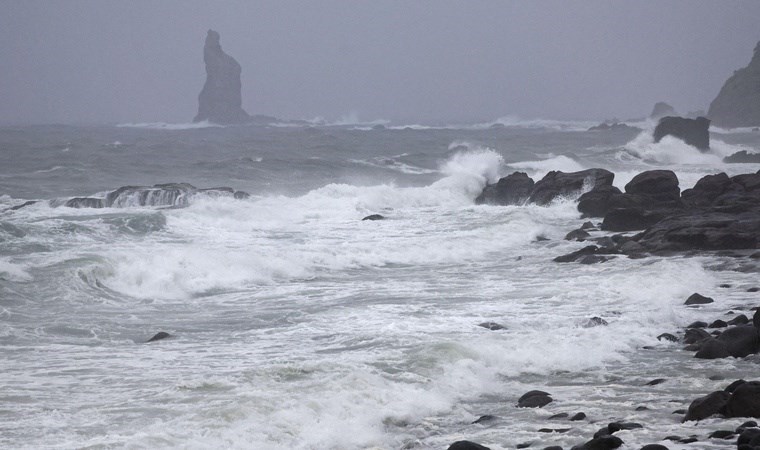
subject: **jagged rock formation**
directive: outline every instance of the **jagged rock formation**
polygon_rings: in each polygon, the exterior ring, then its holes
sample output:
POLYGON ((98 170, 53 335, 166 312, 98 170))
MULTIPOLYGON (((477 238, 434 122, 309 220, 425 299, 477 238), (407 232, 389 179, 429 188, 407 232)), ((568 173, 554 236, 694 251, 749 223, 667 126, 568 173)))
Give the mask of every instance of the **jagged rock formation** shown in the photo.
POLYGON ((758 42, 751 60, 747 67, 737 70, 725 83, 717 96, 710 105, 708 112, 708 116, 716 125, 729 128, 738 127, 748 127, 760 125, 760 42, 758 42))
POLYGON ((702 151, 709 150, 709 132, 710 120, 703 117, 699 117, 695 119, 691 119, 674 116, 669 116, 661 118, 653 134, 655 142, 659 142, 665 136, 670 135, 680 139, 702 151))
POLYGON ((522 172, 515 172, 501 179, 495 184, 486 185, 481 193, 475 200, 477 204, 512 205, 520 205, 526 203, 532 203, 540 205, 547 205, 557 198, 578 195, 585 189, 600 188, 611 185, 615 174, 604 169, 589 169, 583 171, 567 173, 559 171, 552 171, 546 174, 544 178, 535 183, 528 175, 522 172))
POLYGON ((235 59, 224 52, 221 47, 219 33, 213 30, 209 30, 204 44, 204 59, 207 76, 204 86, 199 95, 199 106, 198 113, 193 120, 194 122, 207 121, 219 124, 237 124, 251 122, 251 117, 242 109, 240 73, 241 75, 241 67, 235 59))
POLYGON ((211 197, 232 197, 238 199, 249 198, 249 194, 243 191, 236 191, 228 187, 222 187, 199 189, 187 183, 169 183, 165 184, 158 184, 151 187, 147 186, 124 186, 108 193, 104 198, 94 197, 75 197, 64 202, 62 206, 77 208, 115 208, 151 206, 156 207, 183 207, 188 205, 193 197, 200 195, 211 197))
POLYGON ((670 105, 664 102, 657 102, 654 106, 652 111, 650 115, 650 118, 658 120, 659 119, 666 116, 673 116, 677 114, 674 108, 670 105))

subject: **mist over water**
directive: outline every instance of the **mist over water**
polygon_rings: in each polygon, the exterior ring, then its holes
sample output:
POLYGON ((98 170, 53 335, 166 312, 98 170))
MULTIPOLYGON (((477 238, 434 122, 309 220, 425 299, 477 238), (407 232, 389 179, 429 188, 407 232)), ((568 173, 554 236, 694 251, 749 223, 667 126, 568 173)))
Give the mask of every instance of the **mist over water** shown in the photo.
MULTIPOLYGON (((10 448, 142 447, 308 449, 401 448, 440 449, 463 437, 500 449, 531 441, 535 447, 579 444, 610 420, 645 422, 645 429, 619 433, 627 444, 656 442, 669 434, 687 435, 698 432, 671 411, 724 384, 707 376, 752 377, 754 360, 703 361, 656 337, 693 321, 756 305, 743 291, 756 283, 755 271, 736 270, 731 258, 717 256, 617 258, 601 265, 556 264, 550 259, 583 246, 562 237, 583 222, 571 197, 546 206, 475 206, 474 199, 486 184, 518 169, 537 179, 551 170, 575 171, 600 166, 614 171, 619 188, 643 169, 666 168, 676 171, 684 190, 705 174, 755 172, 760 165, 724 164, 721 157, 742 149, 760 151, 758 133, 712 133, 714 153, 704 154, 669 139, 653 144, 649 130, 604 133, 581 131, 577 123, 543 122, 494 127, 464 126, 357 129, 356 125, 215 127, 166 124, 83 127, 55 126, 0 128, 0 167, 0 344, 6 365, 1 373, 0 446, 10 448), (207 194, 193 196, 184 208, 162 203, 94 209, 60 206, 71 197, 104 197, 119 186, 185 182, 200 188, 227 186, 252 194, 246 199, 207 194), (581 411, 590 417, 565 433, 537 433, 553 413, 581 411), (556 401, 541 410, 513 408, 518 397, 532 388, 550 391, 556 401), (700 310, 683 308, 683 300, 695 291, 717 299, 700 310), (470 423, 485 413, 499 417, 489 426, 470 423), (506 329, 491 332, 477 324, 496 321, 506 329), (145 344, 159 330, 174 337, 145 344), (593 316, 604 318, 608 326, 587 327, 593 316), (669 380, 659 386, 640 387, 655 377, 669 380), (385 221, 361 221, 369 214, 383 214, 385 221), (38 202, 12 211, 30 199, 38 202)), ((711 418, 700 425, 700 432, 728 426, 711 418)))

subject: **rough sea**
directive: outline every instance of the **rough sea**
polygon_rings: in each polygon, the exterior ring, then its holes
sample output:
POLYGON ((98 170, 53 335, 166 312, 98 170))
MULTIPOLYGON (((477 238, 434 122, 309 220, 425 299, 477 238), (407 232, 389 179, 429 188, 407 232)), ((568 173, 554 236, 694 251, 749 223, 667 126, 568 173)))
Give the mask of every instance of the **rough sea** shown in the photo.
POLYGON ((519 444, 572 446, 587 441, 596 430, 615 420, 640 423, 645 427, 616 433, 630 450, 675 435, 700 437, 695 444, 666 443, 670 449, 735 448, 735 441, 705 438, 713 430, 737 427, 742 419, 713 419, 684 423, 674 411, 738 378, 756 379, 759 359, 697 360, 679 344, 656 339, 662 332, 674 333, 695 320, 710 320, 760 305, 760 294, 745 291, 760 284, 759 267, 718 254, 629 259, 625 255, 597 265, 558 264, 551 259, 587 245, 562 238, 583 223, 572 197, 544 207, 474 205, 474 199, 486 184, 517 170, 539 179, 550 170, 574 171, 601 166, 616 173, 614 184, 621 188, 640 171, 664 168, 675 171, 684 190, 706 174, 756 172, 760 165, 723 163, 721 158, 741 150, 760 153, 760 132, 711 128, 712 152, 704 154, 671 137, 653 144, 651 122, 633 124, 645 129, 590 132, 586 122, 504 120, 489 124, 463 126, 291 125, 217 127, 206 124, 124 124, 117 126, 6 126, 0 128, 0 449, 211 448, 290 449, 444 449, 455 440, 468 439, 495 449, 513 449, 519 444), (185 207, 146 206, 93 209, 61 206, 71 197, 100 197, 122 186, 148 186, 168 182, 189 183, 198 188, 226 186, 251 193, 249 198, 196 194, 185 207), (515 408, 518 397, 533 388, 549 392, 555 401, 540 409, 515 408), (682 306, 693 292, 716 299, 699 309, 682 306), (586 420, 549 419, 553 414, 582 412, 586 420), (159 330, 172 334, 168 339, 146 343, 159 330), (370 214, 383 214, 385 221, 361 221, 370 214), (499 323, 501 331, 478 326, 485 322, 499 323), (592 316, 602 318, 607 326, 593 326, 592 316), (483 414, 496 418, 473 424, 483 414), (39 202, 12 210, 30 199, 39 202))

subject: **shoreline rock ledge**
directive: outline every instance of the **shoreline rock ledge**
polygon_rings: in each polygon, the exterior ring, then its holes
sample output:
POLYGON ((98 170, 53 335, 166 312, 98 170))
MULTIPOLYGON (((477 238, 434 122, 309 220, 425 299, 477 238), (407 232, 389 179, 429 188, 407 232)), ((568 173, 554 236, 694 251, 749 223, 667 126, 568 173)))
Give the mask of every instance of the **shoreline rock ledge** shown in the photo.
POLYGON ((208 30, 204 48, 204 59, 207 77, 203 88, 198 97, 199 103, 198 112, 192 122, 207 121, 223 125, 248 123, 252 121, 252 117, 242 109, 241 84, 241 67, 235 59, 222 50, 219 33, 213 30, 208 30))

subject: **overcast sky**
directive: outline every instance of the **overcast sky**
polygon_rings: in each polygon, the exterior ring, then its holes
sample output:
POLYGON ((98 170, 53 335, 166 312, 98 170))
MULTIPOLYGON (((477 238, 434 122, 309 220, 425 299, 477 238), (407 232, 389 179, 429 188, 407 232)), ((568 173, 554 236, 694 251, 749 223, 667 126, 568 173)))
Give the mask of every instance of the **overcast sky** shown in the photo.
POLYGON ((59 123, 190 122, 197 111, 197 98, 205 79, 202 50, 207 28, 220 31, 222 48, 242 65, 243 107, 249 112, 293 119, 320 116, 330 120, 353 113, 363 120, 388 119, 397 122, 479 122, 513 114, 525 118, 590 119, 641 117, 648 114, 656 101, 665 100, 682 112, 707 108, 728 76, 748 63, 760 35, 760 1, 689 0, 623 1, 448 1, 334 1, 250 1, 170 0, 152 1, 70 0, 64 1, 0 0, 0 123, 59 123))

